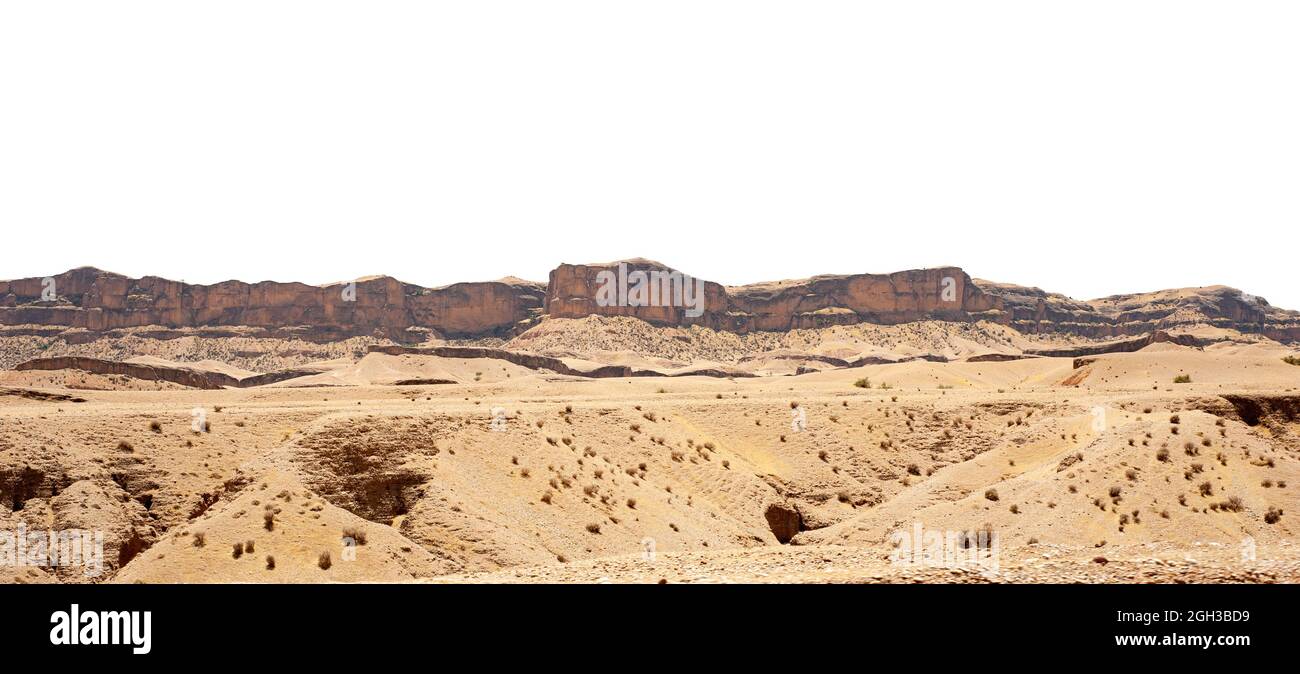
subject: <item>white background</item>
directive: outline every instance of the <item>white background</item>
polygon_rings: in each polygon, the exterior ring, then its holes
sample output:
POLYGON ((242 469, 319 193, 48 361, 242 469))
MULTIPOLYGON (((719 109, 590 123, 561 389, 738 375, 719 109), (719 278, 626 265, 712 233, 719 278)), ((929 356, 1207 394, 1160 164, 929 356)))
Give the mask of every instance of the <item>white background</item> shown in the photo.
POLYGON ((3 2, 0 7, 0 277, 44 276, 80 265, 201 282, 229 279, 325 282, 383 273, 425 286, 514 275, 543 281, 554 264, 644 256, 722 283, 957 264, 978 277, 1041 287, 1080 298, 1181 286, 1227 284, 1300 309, 1300 285, 1294 281, 1300 196, 1300 2, 997 2, 532 1, 520 2, 180 2, 160 2, 3 2))

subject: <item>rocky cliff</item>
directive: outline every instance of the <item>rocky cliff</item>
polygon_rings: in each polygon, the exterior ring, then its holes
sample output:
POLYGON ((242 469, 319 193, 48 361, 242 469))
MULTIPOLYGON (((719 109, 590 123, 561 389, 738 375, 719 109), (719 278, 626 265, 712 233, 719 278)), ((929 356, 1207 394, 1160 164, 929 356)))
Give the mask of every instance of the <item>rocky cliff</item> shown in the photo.
POLYGON ((1164 330, 1194 326, 1208 326, 1261 335, 1283 342, 1300 341, 1300 313, 1271 306, 1265 299, 1226 286, 1174 289, 1145 293, 1113 296, 1082 302, 1038 289, 981 281, 975 281, 986 293, 997 298, 999 305, 1007 314, 1006 324, 1024 333, 1058 332, 1099 338, 1133 336, 1164 330))
POLYGON ((245 326, 278 329, 296 327, 303 338, 320 339, 377 334, 400 340, 411 340, 424 329, 449 337, 511 334, 519 323, 537 317, 545 290, 539 285, 517 280, 457 284, 441 288, 425 288, 386 277, 368 278, 351 283, 317 286, 295 283, 229 281, 211 285, 194 285, 155 277, 133 278, 89 268, 78 268, 48 279, 32 278, 0 282, 0 325, 55 325, 97 331, 144 326, 180 327, 245 326))
POLYGON ((619 281, 635 272, 672 271, 663 265, 645 259, 622 262, 628 273, 623 274, 619 263, 588 265, 562 264, 550 274, 545 309, 549 316, 577 318, 592 314, 633 316, 659 325, 700 325, 727 331, 785 330, 857 323, 894 324, 923 320, 988 321, 1007 325, 1025 333, 1063 333, 1095 338, 1134 336, 1174 328, 1205 325, 1264 335, 1285 342, 1300 340, 1300 312, 1279 310, 1262 299, 1225 286, 1161 291, 1152 293, 1118 296, 1085 302, 1033 288, 975 280, 957 266, 882 274, 841 275, 731 287, 703 281, 702 312, 692 316, 686 303, 633 306, 631 302, 598 301, 598 292, 613 278, 618 285, 635 286, 635 280, 619 281))
POLYGON ((1037 289, 973 279, 957 266, 879 274, 840 275, 730 287, 686 276, 654 261, 638 259, 603 264, 562 264, 551 272, 546 286, 517 279, 426 288, 383 277, 325 286, 273 282, 194 285, 153 277, 135 279, 90 268, 76 269, 48 279, 34 278, 0 282, 0 325, 77 327, 93 333, 145 326, 184 329, 242 326, 287 332, 306 339, 326 340, 358 335, 381 335, 400 342, 420 342, 431 332, 448 338, 506 336, 526 328, 542 316, 577 319, 589 315, 632 316, 657 325, 681 326, 698 325, 731 332, 776 331, 857 323, 896 324, 928 319, 969 322, 987 320, 1028 333, 1062 333, 1095 338, 1119 338, 1194 326, 1208 326, 1264 335, 1285 342, 1300 341, 1300 313, 1273 308, 1267 301, 1224 286, 1170 290, 1081 301, 1037 289))
POLYGON ((639 260, 595 265, 561 265, 550 273, 545 312, 550 316, 573 319, 589 315, 633 316, 652 323, 668 325, 703 325, 714 329, 742 332, 754 330, 778 331, 863 322, 893 324, 924 319, 968 320, 973 316, 995 319, 996 303, 972 284, 970 278, 958 268, 916 270, 884 275, 818 276, 810 279, 730 287, 707 281, 698 282, 704 299, 693 303, 690 292, 677 293, 675 285, 694 286, 695 279, 683 275, 646 278, 650 290, 659 289, 639 304, 633 291, 640 280, 634 274, 673 273, 669 268, 656 262, 639 260), (612 282, 620 289, 627 287, 613 304, 598 294, 612 282))

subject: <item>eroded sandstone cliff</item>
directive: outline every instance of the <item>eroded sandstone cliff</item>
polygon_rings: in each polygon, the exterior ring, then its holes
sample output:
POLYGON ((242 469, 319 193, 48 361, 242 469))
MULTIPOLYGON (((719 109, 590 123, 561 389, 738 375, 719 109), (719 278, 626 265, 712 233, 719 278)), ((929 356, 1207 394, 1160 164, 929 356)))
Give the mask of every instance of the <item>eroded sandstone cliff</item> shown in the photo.
POLYGON ((520 322, 534 318, 541 306, 544 288, 524 281, 460 283, 440 288, 426 288, 385 277, 368 278, 349 284, 314 286, 298 283, 228 281, 211 285, 188 284, 156 277, 132 278, 91 268, 79 268, 51 277, 0 281, 0 325, 53 325, 97 331, 144 326, 180 327, 245 326, 277 329, 297 327, 304 338, 320 339, 377 334, 400 340, 412 340, 421 329, 449 337, 510 334, 520 322))
POLYGON ((731 332, 778 331, 860 323, 891 325, 923 320, 990 321, 1027 333, 1061 333, 1096 338, 1139 336, 1161 330, 1208 326, 1262 335, 1285 342, 1300 341, 1300 312, 1281 310, 1261 299, 1224 286, 1170 290, 1081 301, 1037 289, 973 279, 960 268, 946 267, 881 274, 838 275, 731 287, 682 275, 657 262, 639 259, 603 264, 562 264, 552 271, 547 285, 512 279, 426 288, 383 276, 321 287, 295 283, 229 281, 211 285, 188 284, 155 277, 131 278, 91 268, 78 268, 53 277, 0 281, 0 326, 61 326, 98 333, 125 328, 204 329, 237 326, 287 332, 306 339, 327 340, 359 335, 380 335, 403 343, 422 342, 430 333, 448 338, 506 336, 519 332, 543 316, 574 318, 596 315, 636 317, 657 325, 682 326, 698 325, 731 332), (645 295, 636 294, 638 281, 650 287, 645 295))
MULTIPOLYGON (((635 286, 634 273, 671 272, 666 266, 647 260, 591 265, 561 265, 550 273, 545 312, 553 317, 578 318, 589 315, 633 316, 653 323, 669 325, 703 325, 714 329, 744 332, 755 330, 779 331, 863 322, 893 324, 930 318, 967 321, 972 316, 994 319, 995 303, 971 283, 970 278, 957 267, 906 271, 885 275, 819 276, 804 280, 775 282, 728 288, 713 282, 703 281, 703 303, 662 301, 667 292, 659 292, 660 301, 636 306, 635 299, 621 295, 616 303, 601 301, 598 292, 613 277, 622 285, 635 286), (620 263, 629 271, 621 274, 620 263)), ((668 278, 665 289, 677 282, 677 277, 668 278)))
MULTIPOLYGON (((897 324, 922 320, 987 321, 1007 325, 1025 333, 1062 333, 1097 338, 1133 336, 1180 327, 1209 326, 1259 334, 1281 341, 1300 341, 1300 313, 1273 308, 1267 301, 1224 286, 1172 290, 1104 298, 1087 303, 1033 288, 975 280, 957 266, 882 274, 841 275, 731 287, 705 281, 702 313, 692 316, 686 304, 643 306, 598 301, 597 294, 608 277, 600 274, 619 270, 619 263, 577 265, 562 264, 551 273, 546 300, 547 315, 577 319, 591 314, 635 317, 664 326, 703 325, 714 329, 741 332, 756 330, 779 331, 856 323, 897 324)), ((628 272, 670 271, 666 266, 647 260, 626 261, 628 272)))

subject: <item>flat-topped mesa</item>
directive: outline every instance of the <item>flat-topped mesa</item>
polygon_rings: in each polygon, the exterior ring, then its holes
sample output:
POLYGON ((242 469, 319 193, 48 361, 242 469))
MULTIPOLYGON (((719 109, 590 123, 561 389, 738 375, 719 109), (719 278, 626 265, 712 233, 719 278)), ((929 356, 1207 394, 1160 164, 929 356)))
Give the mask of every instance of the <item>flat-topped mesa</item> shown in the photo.
POLYGON ((1000 303, 980 290, 960 268, 950 267, 892 273, 814 277, 810 279, 728 287, 710 281, 701 281, 646 259, 611 263, 577 265, 563 264, 551 272, 545 310, 550 317, 578 318, 590 315, 631 316, 659 325, 700 325, 720 330, 743 332, 754 330, 775 331, 858 323, 894 324, 927 319, 962 321, 1000 318, 1000 303), (645 285, 646 291, 638 294, 637 285, 645 285), (685 286, 685 292, 678 292, 674 284, 685 286), (692 289, 702 288, 702 300, 692 289))
POLYGON ((426 288, 384 276, 322 286, 295 283, 230 281, 209 285, 193 285, 156 277, 132 278, 91 268, 78 268, 53 277, 0 281, 0 325, 85 329, 86 333, 69 333, 68 340, 106 331, 151 326, 180 330, 249 328, 317 341, 376 334, 404 343, 424 341, 430 332, 449 338, 511 336, 531 326, 544 314, 559 318, 581 318, 592 315, 635 317, 660 326, 702 326, 731 332, 780 331, 862 323, 895 324, 926 320, 1002 323, 1023 333, 1062 333, 1100 339, 1131 337, 1164 330, 1219 328, 1263 335, 1284 342, 1300 342, 1300 312, 1277 309, 1264 300, 1224 286, 1167 290, 1081 301, 1038 289, 973 279, 956 266, 878 274, 833 275, 730 287, 698 279, 648 259, 598 264, 562 264, 550 273, 548 285, 512 279, 426 288))
POLYGON ((181 328, 216 326, 242 326, 275 329, 301 328, 302 337, 328 338, 378 334, 401 340, 410 338, 410 330, 424 328, 450 337, 511 334, 522 321, 534 318, 541 305, 544 290, 539 284, 498 282, 462 283, 433 289, 405 283, 385 276, 323 286, 298 283, 228 281, 210 285, 195 285, 154 277, 132 278, 91 268, 78 268, 53 277, 0 281, 0 325, 57 325, 96 331, 146 326, 181 328))
POLYGON ((952 321, 997 320, 1001 318, 1001 304, 983 292, 964 271, 955 266, 882 274, 826 275, 803 280, 758 284, 729 288, 728 318, 738 329, 781 330, 856 323, 895 324, 931 319, 952 321))
POLYGON ((661 291, 657 301, 634 303, 635 273, 643 271, 650 286, 680 282, 689 288, 695 280, 657 262, 639 259, 621 262, 579 265, 563 264, 551 272, 545 312, 553 317, 578 318, 590 315, 633 316, 655 324, 675 326, 699 325, 732 332, 775 331, 861 323, 894 324, 926 320, 975 322, 985 320, 1009 326, 1023 333, 1062 333, 1095 338, 1117 338, 1142 335, 1161 330, 1210 326, 1263 335, 1284 342, 1300 341, 1300 312, 1277 309, 1262 299, 1225 286, 1168 290, 1104 298, 1087 302, 1033 288, 976 280, 956 266, 878 274, 832 275, 796 280, 727 287, 708 281, 701 282, 703 302, 692 304, 685 295, 680 303, 662 300, 676 295, 661 291), (616 290, 621 301, 609 302, 611 279, 616 290))
POLYGON ((721 285, 691 277, 659 263, 640 259, 605 264, 561 265, 550 272, 544 310, 548 316, 560 318, 581 318, 589 315, 630 316, 658 325, 676 325, 699 324, 717 328, 710 317, 726 311, 727 293, 721 285), (643 288, 645 303, 637 298, 643 288))

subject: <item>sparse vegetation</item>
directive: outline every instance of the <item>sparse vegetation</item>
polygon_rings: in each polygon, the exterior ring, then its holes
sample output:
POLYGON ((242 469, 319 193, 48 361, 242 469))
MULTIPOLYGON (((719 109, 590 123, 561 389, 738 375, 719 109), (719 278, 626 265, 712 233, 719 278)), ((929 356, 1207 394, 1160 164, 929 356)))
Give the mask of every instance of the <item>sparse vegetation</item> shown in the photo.
POLYGON ((1233 496, 1212 506, 1215 509, 1230 512, 1241 512, 1245 507, 1241 498, 1237 496, 1233 496))
MULTIPOLYGON (((1169 582, 1180 570, 1131 563, 1156 543, 1162 557, 1178 559, 1194 541, 1222 541, 1233 561, 1232 537, 1249 533, 1262 540, 1270 559, 1290 528, 1279 521, 1294 492, 1284 491, 1294 463, 1291 400, 1300 388, 1273 359, 1288 352, 1271 345, 1223 364, 1210 361, 1237 353, 1220 348, 1102 358, 1071 373, 1067 358, 1006 364, 924 362, 901 351, 914 364, 786 377, 795 366, 850 357, 841 343, 888 352, 901 333, 924 332, 927 349, 957 361, 970 344, 992 345, 983 330, 1005 330, 1009 347, 1091 347, 1093 341, 1044 333, 1018 338, 1003 325, 837 326, 826 334, 802 333, 783 342, 762 333, 725 341, 702 326, 674 329, 640 323, 617 335, 633 319, 602 317, 581 326, 584 338, 610 333, 613 347, 640 346, 671 332, 659 361, 714 362, 760 378, 675 377, 671 399, 649 379, 623 377, 592 383, 545 371, 512 384, 492 361, 481 360, 483 387, 464 386, 474 365, 454 362, 458 386, 277 387, 182 394, 170 382, 126 384, 152 393, 112 396, 97 392, 112 380, 87 373, 83 408, 64 403, 23 407, 9 436, 44 450, 22 448, 0 472, 6 506, 25 517, 49 517, 54 506, 104 518, 114 528, 124 512, 149 540, 129 543, 137 558, 118 580, 211 576, 214 582, 377 580, 447 572, 452 559, 470 572, 524 560, 531 564, 571 563, 544 571, 550 580, 643 577, 635 562, 638 539, 655 537, 670 564, 654 574, 687 581, 677 555, 712 575, 769 568, 732 552, 757 534, 796 543, 835 543, 866 548, 754 550, 772 558, 792 552, 799 567, 772 570, 801 573, 878 558, 877 535, 889 522, 911 524, 909 510, 931 505, 933 525, 974 535, 980 519, 993 520, 1008 544, 1034 543, 1038 558, 1088 562, 1085 550, 1105 535, 1116 536, 1116 570, 1050 561, 1026 566, 1016 580, 1047 579, 1055 568, 1065 580, 1169 582), (213 420, 227 419, 225 434, 191 434, 190 406, 201 400, 213 420), (1199 372, 1198 395, 1170 385, 1169 364, 1199 372), (506 434, 486 425, 502 404, 513 411, 506 434), (446 547, 448 557, 403 540, 394 531, 446 547), (318 575, 310 570, 313 547, 321 572, 332 571, 332 553, 340 552, 340 574, 318 575), (825 356, 755 355, 776 347, 794 354, 814 347, 825 356), (1100 433, 1086 412, 1097 405, 1106 411, 1100 433), (801 431, 782 401, 814 422, 801 431), (214 414, 210 397, 236 405, 230 414, 214 414), (277 556, 290 565, 276 577, 277 556), (32 476, 18 473, 31 458, 32 476)), ((582 362, 581 346, 544 333, 571 327, 555 320, 532 346, 582 362)), ((330 359, 348 352, 334 345, 302 343, 292 360, 330 359)), ((183 359, 214 358, 251 346, 246 340, 226 345, 201 343, 183 359)), ((230 366, 269 372, 287 357, 246 355, 230 366)), ((418 366, 420 358, 381 355, 385 364, 418 366)))

